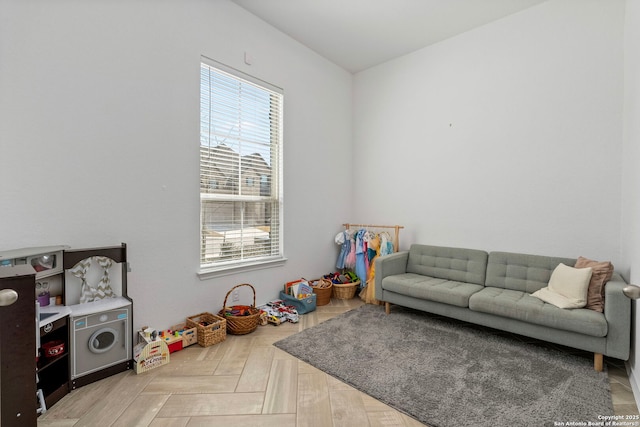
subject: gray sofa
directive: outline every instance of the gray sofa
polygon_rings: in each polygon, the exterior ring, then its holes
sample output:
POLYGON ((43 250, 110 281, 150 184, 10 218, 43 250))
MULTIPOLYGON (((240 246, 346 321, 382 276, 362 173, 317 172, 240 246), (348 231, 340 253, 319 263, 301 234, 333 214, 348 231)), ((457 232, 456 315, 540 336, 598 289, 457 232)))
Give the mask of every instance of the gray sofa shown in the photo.
POLYGON ((530 295, 547 285, 554 269, 561 263, 570 266, 575 265, 576 259, 503 252, 486 252, 481 250, 413 244, 409 250, 377 258, 375 265, 375 298, 385 303, 386 313, 390 313, 390 304, 395 304, 563 345, 594 353, 594 369, 603 370, 603 355, 624 360, 628 360, 630 347, 631 301, 621 291, 627 284, 616 271, 605 287, 604 313, 588 309, 562 309, 530 295))

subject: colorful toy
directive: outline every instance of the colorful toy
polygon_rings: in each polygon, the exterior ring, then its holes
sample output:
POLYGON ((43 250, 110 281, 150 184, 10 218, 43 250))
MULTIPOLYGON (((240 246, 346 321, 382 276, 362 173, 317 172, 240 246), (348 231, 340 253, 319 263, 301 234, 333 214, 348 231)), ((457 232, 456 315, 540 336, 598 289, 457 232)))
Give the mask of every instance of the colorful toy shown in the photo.
POLYGON ((274 300, 258 308, 266 313, 267 322, 276 325, 278 325, 286 321, 293 323, 297 323, 299 320, 299 316, 295 307, 287 305, 281 300, 274 300))
POLYGON ((236 306, 229 307, 225 307, 224 310, 224 315, 227 316, 248 316, 253 314, 255 313, 251 311, 252 307, 244 305, 234 305, 236 306))
POLYGON ((335 284, 341 284, 352 283, 358 280, 358 276, 354 272, 350 271, 345 271, 344 273, 336 272, 324 275, 323 278, 329 280, 335 284))

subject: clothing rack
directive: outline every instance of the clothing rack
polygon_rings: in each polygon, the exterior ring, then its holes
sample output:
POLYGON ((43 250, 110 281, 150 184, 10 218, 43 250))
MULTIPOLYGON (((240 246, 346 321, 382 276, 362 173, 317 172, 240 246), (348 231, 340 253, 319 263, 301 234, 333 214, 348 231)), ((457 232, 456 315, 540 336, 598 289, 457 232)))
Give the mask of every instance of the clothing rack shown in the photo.
MULTIPOLYGON (((364 229, 370 232, 370 229, 374 229, 377 231, 381 229, 383 230, 390 229, 394 230, 393 247, 395 252, 399 252, 399 231, 405 227, 398 225, 387 225, 365 224, 344 223, 343 225, 346 230, 355 229, 364 229)), ((360 293, 360 297, 368 304, 381 304, 381 302, 375 298, 375 287, 373 283, 373 278, 375 274, 375 269, 372 265, 370 276, 366 279, 361 279, 366 284, 360 293)))
POLYGON ((384 225, 362 224, 358 224, 346 223, 342 225, 348 230, 352 228, 363 228, 367 229, 371 228, 378 229, 394 229, 395 233, 393 241, 394 248, 394 252, 399 252, 399 231, 405 227, 398 225, 384 225))

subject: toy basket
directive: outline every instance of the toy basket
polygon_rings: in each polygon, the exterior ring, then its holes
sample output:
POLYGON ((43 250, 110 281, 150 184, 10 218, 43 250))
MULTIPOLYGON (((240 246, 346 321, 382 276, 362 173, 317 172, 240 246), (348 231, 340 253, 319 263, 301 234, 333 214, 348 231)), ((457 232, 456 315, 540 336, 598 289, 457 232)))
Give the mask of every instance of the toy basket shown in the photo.
POLYGON ((333 285, 332 282, 326 279, 318 279, 309 281, 309 283, 313 289, 313 291, 316 295, 316 305, 319 306, 325 305, 330 303, 332 292, 333 285))
POLYGON ((354 297, 360 283, 360 280, 350 283, 338 284, 334 283, 332 287, 333 289, 333 297, 337 299, 350 299, 354 297))
POLYGON ((280 291, 279 297, 285 304, 287 306, 295 308, 296 312, 299 314, 305 314, 314 311, 316 308, 316 303, 317 295, 312 293, 305 297, 301 299, 292 296, 280 291))
POLYGON ((255 288, 249 284, 240 284, 233 287, 226 295, 224 301, 223 308, 218 314, 226 320, 227 332, 236 335, 241 335, 253 332, 258 326, 261 310, 256 308, 256 297, 255 288), (253 292, 253 304, 250 306, 227 306, 227 300, 230 295, 237 287, 247 286, 251 288, 253 292), (233 307, 241 307, 249 314, 245 315, 234 315, 229 313, 235 308, 233 307))
POLYGON ((207 347, 223 341, 226 339, 226 320, 222 317, 207 312, 187 317, 186 324, 188 328, 196 328, 197 340, 198 344, 203 347, 207 347))

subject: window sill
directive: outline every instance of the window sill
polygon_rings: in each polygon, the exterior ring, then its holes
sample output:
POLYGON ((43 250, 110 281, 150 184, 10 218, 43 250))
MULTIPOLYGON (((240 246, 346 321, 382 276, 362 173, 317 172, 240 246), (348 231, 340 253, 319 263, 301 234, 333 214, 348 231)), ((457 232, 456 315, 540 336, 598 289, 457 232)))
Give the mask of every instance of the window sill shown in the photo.
POLYGON ((279 267, 285 264, 288 258, 283 257, 264 261, 249 262, 244 264, 229 266, 212 267, 200 269, 197 273, 200 280, 203 280, 235 274, 251 271, 269 268, 279 267))

